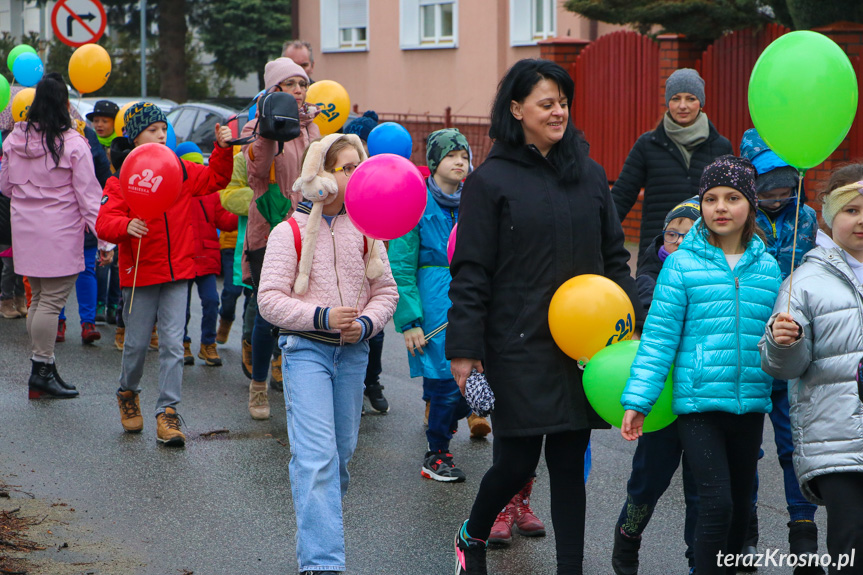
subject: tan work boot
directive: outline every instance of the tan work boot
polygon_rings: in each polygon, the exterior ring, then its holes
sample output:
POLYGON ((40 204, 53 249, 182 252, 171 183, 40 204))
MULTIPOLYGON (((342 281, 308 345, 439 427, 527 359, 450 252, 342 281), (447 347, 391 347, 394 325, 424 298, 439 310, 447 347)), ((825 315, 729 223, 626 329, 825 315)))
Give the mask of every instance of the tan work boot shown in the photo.
POLYGON ((226 344, 228 341, 231 327, 233 322, 224 320, 220 317, 215 341, 219 344, 226 344))
POLYGON ((21 317, 27 317, 28 313, 28 307, 27 300, 26 296, 15 296, 14 300, 14 304, 18 311, 21 317))
POLYGON ((202 343, 198 355, 199 358, 205 360, 207 366, 222 366, 222 360, 219 355, 215 343, 207 344, 202 343))
POLYGON ((252 371, 252 347, 251 342, 245 341, 247 340, 242 340, 242 369, 244 374, 248 379, 252 379, 251 369, 252 371))
POLYGON ((8 299, 4 300, 0 300, 0 314, 3 318, 10 319, 20 318, 21 316, 12 299, 8 299))
POLYGON ((283 392, 284 389, 282 367, 282 360, 281 355, 279 355, 271 360, 271 375, 269 383, 271 389, 275 391, 283 392))
POLYGON ((194 365, 195 361, 194 362, 194 357, 191 351, 191 343, 186 341, 183 342, 184 351, 184 355, 183 364, 186 365, 194 365))
POLYGON ((114 343, 117 350, 123 351, 124 347, 125 335, 125 327, 117 327, 116 329, 114 343))
POLYGON ((185 436, 180 430, 181 423, 179 416, 174 408, 170 407, 166 407, 165 412, 157 415, 157 441, 168 446, 183 446, 185 443, 185 436))
POLYGON ((486 418, 478 416, 478 415, 471 413, 467 419, 470 431, 470 437, 476 439, 481 439, 486 437, 491 431, 491 427, 486 418))
POLYGON ((140 410, 139 395, 130 390, 125 391, 118 391, 116 395, 121 414, 121 423, 124 429, 128 433, 138 433, 142 431, 143 427, 143 418, 140 410))
POLYGON ((268 390, 266 382, 257 382, 253 380, 250 385, 249 390, 249 412, 252 418, 258 420, 267 420, 270 416, 270 409, 268 399, 268 390))
POLYGON ((157 327, 158 326, 154 325, 149 345, 149 350, 154 351, 158 351, 159 347, 159 340, 157 332, 157 327))

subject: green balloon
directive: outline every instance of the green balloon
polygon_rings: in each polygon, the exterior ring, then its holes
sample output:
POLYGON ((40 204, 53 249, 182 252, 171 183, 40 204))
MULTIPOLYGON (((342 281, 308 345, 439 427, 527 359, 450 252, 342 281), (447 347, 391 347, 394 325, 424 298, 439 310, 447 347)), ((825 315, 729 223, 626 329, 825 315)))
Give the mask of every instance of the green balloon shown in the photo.
POLYGON ((9 102, 10 98, 10 86, 8 82, 4 76, 0 75, 0 111, 5 110, 9 102))
MULTIPOLYGON (((616 427, 621 427, 624 411, 620 401, 630 374, 630 370, 640 343, 632 340, 616 343, 597 352, 586 365, 583 377, 583 384, 586 396, 592 407, 603 420, 616 427)), ((667 377, 664 388, 649 415, 645 418, 643 429, 645 433, 665 428, 677 418, 672 411, 672 370, 667 377)))
POLYGON ((10 52, 7 59, 7 65, 10 72, 13 70, 13 66, 15 61, 17 57, 24 53, 30 53, 37 54, 37 52, 31 45, 22 44, 13 48, 10 52))
POLYGON ((795 31, 782 36, 770 44, 759 57, 751 74, 748 93, 750 115, 759 134, 776 154, 790 165, 802 170, 809 169, 821 163, 838 147, 849 131, 856 114, 858 95, 856 75, 848 57, 836 43, 820 33, 809 31, 795 31))

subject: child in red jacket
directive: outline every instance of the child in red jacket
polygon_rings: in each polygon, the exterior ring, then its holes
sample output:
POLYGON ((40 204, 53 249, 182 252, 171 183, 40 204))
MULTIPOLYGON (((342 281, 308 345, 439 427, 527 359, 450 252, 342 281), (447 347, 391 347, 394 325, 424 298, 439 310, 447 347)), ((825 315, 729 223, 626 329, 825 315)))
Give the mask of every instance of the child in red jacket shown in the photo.
MULTIPOLYGON (((222 207, 218 194, 212 194, 194 199, 193 213, 196 238, 196 278, 189 281, 184 338, 184 365, 195 365, 194 357, 191 351, 191 339, 188 334, 188 324, 191 316, 190 309, 193 285, 196 285, 202 308, 200 351, 197 356, 206 362, 206 366, 222 366, 222 361, 216 349, 216 327, 220 303, 216 277, 221 271, 221 254, 218 231, 229 232, 238 230, 238 216, 230 213, 222 207)), ((189 141, 179 144, 175 151, 181 159, 199 164, 203 164, 203 158, 200 148, 193 142, 189 141)))
MULTIPOLYGON (((195 232, 192 225, 194 197, 214 193, 228 184, 232 169, 232 155, 228 142, 232 136, 229 128, 216 124, 216 144, 208 168, 182 159, 185 177, 180 196, 162 216, 145 221, 134 216, 124 198, 118 177, 111 177, 106 184, 96 227, 98 236, 119 245, 119 275, 124 297, 123 317, 126 328, 119 388, 117 393, 122 425, 127 433, 138 433, 143 427, 138 394, 151 332, 158 319, 159 345, 159 396, 156 404, 157 440, 165 445, 182 446, 185 442, 176 408, 181 396, 183 359, 182 340, 189 280, 195 279, 195 232), (131 297, 137 264, 134 306, 130 314, 131 297), (135 264, 140 242, 140 260, 135 264)), ((148 102, 139 102, 129 108, 124 115, 126 138, 116 138, 112 143, 111 157, 118 174, 123 161, 133 147, 149 143, 166 144, 167 118, 158 107, 148 102)))

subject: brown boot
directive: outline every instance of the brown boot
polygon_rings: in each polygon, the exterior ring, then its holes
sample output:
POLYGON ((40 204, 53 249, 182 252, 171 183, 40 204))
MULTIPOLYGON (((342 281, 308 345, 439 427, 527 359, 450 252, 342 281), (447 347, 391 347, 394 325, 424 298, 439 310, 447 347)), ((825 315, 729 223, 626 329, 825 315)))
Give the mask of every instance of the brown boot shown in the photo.
POLYGON ((532 478, 513 499, 515 510, 516 525, 515 531, 523 536, 532 537, 545 536, 546 532, 543 522, 535 516, 530 506, 530 497, 534 480, 532 478))
POLYGON ((184 355, 183 364, 186 365, 194 365, 195 362, 194 357, 191 351, 191 343, 186 341, 183 342, 184 351, 184 355))
POLYGON ((4 300, 0 300, 0 314, 3 318, 10 319, 20 318, 21 316, 12 299, 8 299, 4 300))
POLYGON ((491 427, 486 418, 485 418, 472 413, 467 418, 470 431, 470 437, 474 439, 481 439, 486 437, 491 431, 491 427))
POLYGON ((159 340, 157 332, 157 327, 158 326, 154 325, 149 345, 149 350, 154 351, 158 351, 159 347, 159 340))
POLYGON ((281 355, 279 355, 271 361, 271 375, 269 383, 270 389, 280 392, 284 392, 283 381, 282 366, 281 355))
POLYGON ((270 416, 270 409, 268 399, 268 390, 266 382, 257 382, 253 380, 250 385, 249 390, 249 412, 252 418, 256 420, 267 420, 270 416))
POLYGON ((228 341, 231 327, 233 322, 225 320, 220 317, 215 341, 219 344, 226 344, 228 341))
POLYGON ((488 545, 498 545, 507 546, 511 544, 512 540, 512 529, 515 522, 515 514, 514 503, 512 500, 498 515, 492 527, 488 540, 488 545))
POLYGON ((114 344, 117 349, 121 351, 124 349, 125 333, 125 327, 117 327, 115 334, 114 344))
POLYGON ((215 343, 207 344, 202 343, 198 355, 199 358, 205 360, 207 366, 222 366, 222 360, 219 355, 215 343))
POLYGON ((181 423, 179 417, 174 408, 170 407, 166 407, 164 412, 157 415, 157 441, 168 446, 183 446, 185 443, 185 437, 180 429, 181 423))
POLYGON ((251 342, 245 341, 247 340, 242 340, 242 369, 244 374, 248 379, 252 379, 251 369, 252 371, 252 347, 251 342))
POLYGON ((26 296, 16 296, 14 299, 14 304, 18 311, 21 317, 27 317, 28 313, 28 309, 27 300, 26 296))
POLYGON ((140 409, 139 395, 130 390, 125 391, 118 391, 116 395, 121 414, 121 423, 124 429, 128 433, 139 433, 143 428, 143 418, 140 409))

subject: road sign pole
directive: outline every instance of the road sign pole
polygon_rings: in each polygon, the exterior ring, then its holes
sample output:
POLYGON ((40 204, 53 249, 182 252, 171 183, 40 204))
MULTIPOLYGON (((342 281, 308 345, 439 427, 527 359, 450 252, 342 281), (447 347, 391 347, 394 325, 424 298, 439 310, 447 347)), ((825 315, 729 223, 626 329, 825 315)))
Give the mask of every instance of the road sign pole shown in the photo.
POLYGON ((147 0, 140 0, 140 24, 141 46, 141 98, 147 98, 147 81, 146 58, 147 41, 146 32, 146 18, 147 0))

